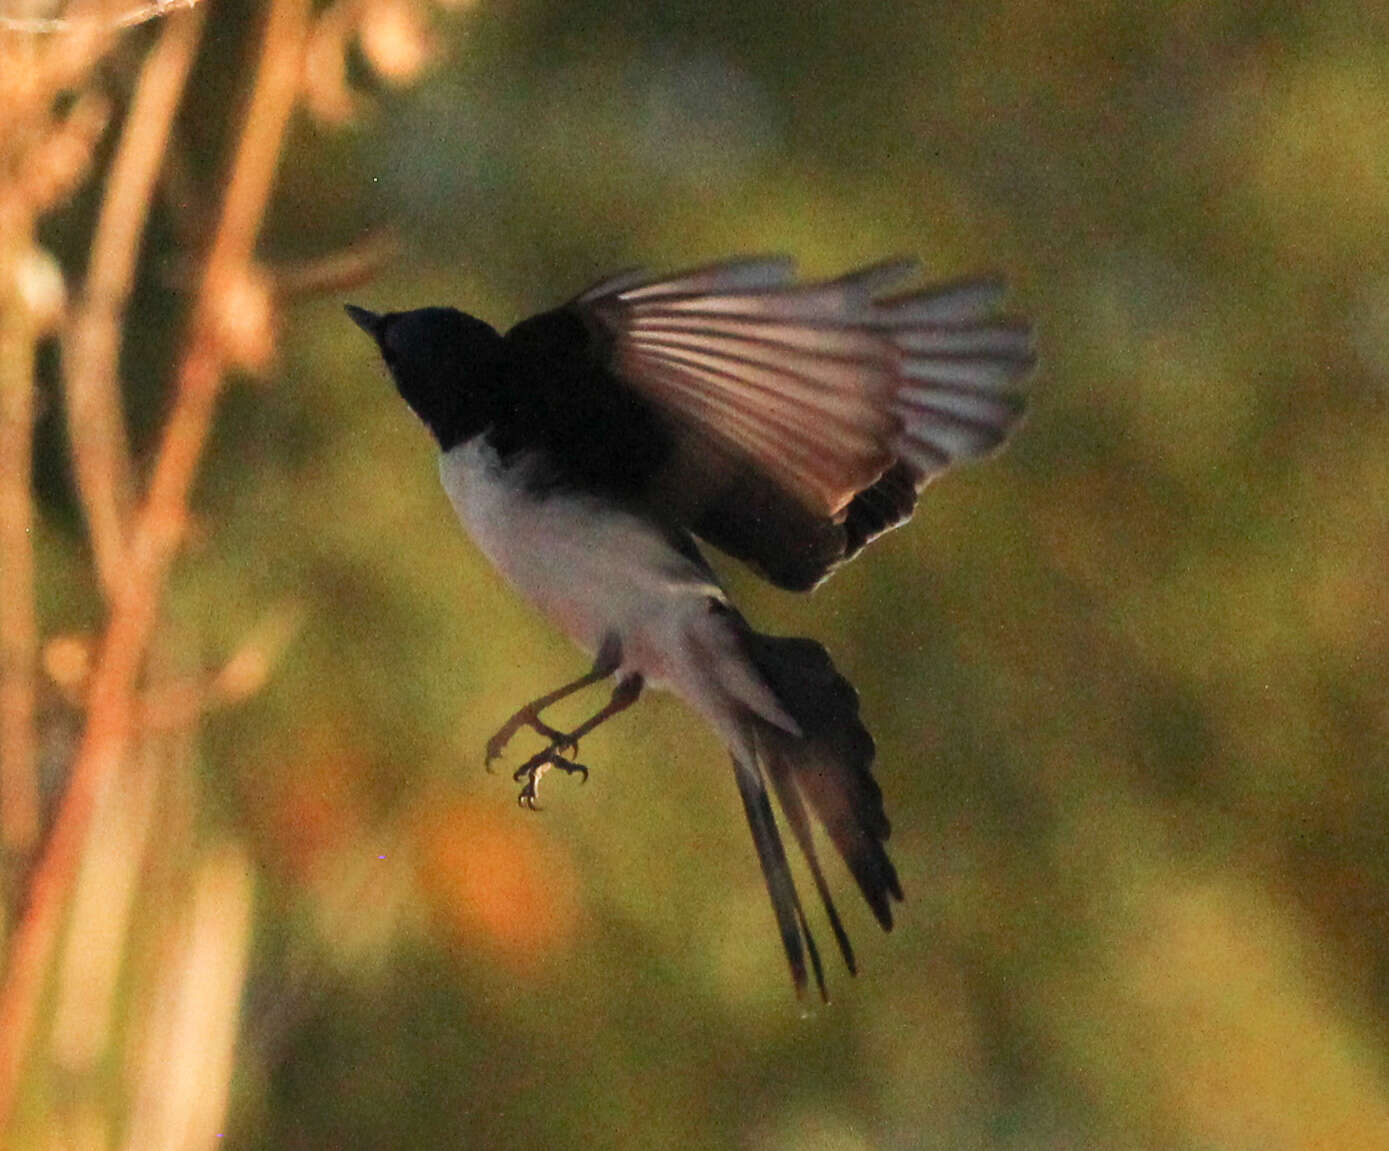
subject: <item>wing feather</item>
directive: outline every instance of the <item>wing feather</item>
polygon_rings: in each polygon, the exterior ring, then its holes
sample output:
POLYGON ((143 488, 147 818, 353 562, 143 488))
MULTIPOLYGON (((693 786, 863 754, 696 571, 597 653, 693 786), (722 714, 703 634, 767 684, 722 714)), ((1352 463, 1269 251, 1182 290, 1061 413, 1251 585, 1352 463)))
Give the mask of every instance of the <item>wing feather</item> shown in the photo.
POLYGON ((968 323, 992 312, 1002 297, 1005 287, 1001 279, 992 275, 952 281, 878 302, 874 313, 881 324, 895 328, 942 325, 954 326, 968 323))
MULTIPOLYGON (((790 259, 758 257, 706 266, 660 279, 628 272, 597 285, 574 302, 608 336, 607 359, 617 376, 667 415, 694 442, 715 443, 732 452, 817 517, 850 525, 844 556, 911 515, 902 488, 907 479, 916 491, 956 462, 986 453, 1001 443, 1022 414, 1024 377, 1034 361, 1029 325, 996 312, 1005 286, 997 277, 972 278, 890 295, 917 267, 910 259, 888 260, 826 281, 796 283, 790 259), (880 498, 868 493, 900 461, 880 498)), ((740 549, 757 549, 744 526, 737 531, 740 549)), ((766 556, 743 556, 767 569, 766 556)))
MULTIPOLYGON (((834 439, 845 449, 876 454, 884 433, 890 433, 895 425, 881 418, 868 423, 859 422, 862 413, 849 408, 841 396, 832 392, 817 394, 797 386, 795 380, 783 374, 765 372, 757 369, 744 369, 736 372, 737 388, 722 388, 728 410, 740 412, 751 420, 760 420, 784 427, 803 427, 811 436, 834 439)), ((736 375, 717 360, 692 352, 681 355, 663 351, 656 359, 681 373, 694 384, 714 393, 720 391, 723 383, 736 375)))
POLYGON ((783 287, 791 282, 794 272, 794 262, 785 256, 759 256, 726 261, 691 270, 669 278, 647 280, 636 286, 618 293, 630 303, 652 298, 683 295, 704 296, 722 292, 763 292, 783 287))
POLYGON ((763 410, 753 415, 733 397, 705 386, 707 374, 689 372, 683 365, 672 361, 658 375, 671 400, 704 426, 717 428, 722 438, 756 460, 775 459, 782 462, 767 469, 780 476, 784 471, 787 482, 826 483, 830 474, 826 461, 817 453, 822 441, 811 429, 795 426, 778 412, 763 410))

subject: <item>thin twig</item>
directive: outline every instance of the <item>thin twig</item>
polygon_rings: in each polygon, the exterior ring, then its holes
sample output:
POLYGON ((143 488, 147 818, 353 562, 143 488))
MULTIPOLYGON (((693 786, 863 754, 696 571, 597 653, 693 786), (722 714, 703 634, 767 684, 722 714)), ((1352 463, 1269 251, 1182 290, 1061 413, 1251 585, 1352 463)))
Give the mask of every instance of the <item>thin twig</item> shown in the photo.
POLYGON ((19 261, 31 241, 32 218, 21 224, 22 211, 8 211, 0 236, 0 839, 9 853, 22 854, 31 849, 38 831, 38 800, 34 719, 38 640, 34 593, 33 508, 31 497, 34 365, 38 332, 19 287, 19 261))
POLYGON ((24 855, 32 848, 39 827, 34 720, 38 639, 34 600, 33 512, 31 486, 35 351, 38 339, 54 323, 62 307, 62 271, 35 246, 35 228, 40 215, 71 192, 86 173, 107 121, 107 102, 99 94, 84 90, 60 117, 52 111, 53 96, 65 87, 74 67, 89 64, 103 51, 103 36, 73 36, 50 47, 0 41, 0 209, 0 556, 4 559, 0 581, 0 840, 9 851, 24 855))
POLYGON ((321 296, 361 286, 369 281, 401 251, 400 241, 392 229, 381 229, 342 249, 299 262, 269 265, 268 269, 275 294, 281 297, 321 296))
POLYGON ((0 15, 0 30, 33 35, 45 35, 68 32, 84 26, 95 25, 110 29, 129 28, 178 11, 197 7, 201 0, 149 0, 151 1, 110 17, 89 16, 74 18, 28 18, 0 15))
POLYGON ((288 119, 298 90, 309 12, 309 0, 274 0, 261 39, 261 56, 218 226, 177 379, 175 404, 164 431, 149 491, 135 521, 125 563, 126 573, 117 591, 93 680, 87 724, 48 844, 32 875, 28 905, 16 926, 0 996, 0 1130, 8 1126, 47 971, 96 795, 103 780, 121 764, 131 741, 137 680, 158 614, 167 573, 183 532, 189 491, 197 469, 222 377, 223 361, 217 335, 226 288, 248 263, 271 187, 288 119))
MULTIPOLYGON (((261 262, 256 269, 277 302, 333 294, 363 285, 373 278, 401 252, 400 240, 392 228, 383 227, 339 249, 303 259, 268 262, 261 262)), ((167 261, 160 273, 160 282, 171 291, 190 292, 200 283, 197 262, 191 258, 175 258, 167 261)))
MULTIPOLYGON (((215 671, 179 677, 162 677, 158 683, 148 684, 136 701, 136 726, 143 735, 191 729, 203 715, 237 705, 261 690, 302 624, 304 611, 295 601, 285 601, 270 609, 243 639, 231 656, 215 671)), ((49 641, 42 661, 55 694, 73 709, 87 709, 90 674, 90 649, 82 638, 69 636, 49 641)))
POLYGON ((205 10, 197 7, 186 16, 168 21, 143 67, 111 166, 92 245, 92 257, 84 291, 72 320, 64 356, 66 413, 77 485, 87 519, 98 579, 109 600, 119 568, 132 497, 132 471, 118 383, 120 332, 148 210, 172 124, 199 40, 205 10))

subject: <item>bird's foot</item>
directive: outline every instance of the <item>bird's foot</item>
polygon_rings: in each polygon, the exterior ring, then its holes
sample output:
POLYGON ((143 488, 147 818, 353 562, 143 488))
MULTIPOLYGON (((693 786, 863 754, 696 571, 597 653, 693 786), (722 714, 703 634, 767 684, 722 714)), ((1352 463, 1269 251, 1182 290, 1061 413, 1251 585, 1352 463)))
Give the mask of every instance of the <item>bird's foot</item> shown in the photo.
POLYGON ((585 766, 569 759, 559 753, 560 748, 570 746, 572 742, 566 738, 534 756, 515 771, 513 777, 516 782, 525 781, 518 797, 518 804, 533 811, 540 810, 538 803, 538 788, 541 778, 552 766, 568 774, 580 773, 582 783, 587 781, 589 771, 585 766))
POLYGON ((567 734, 552 727, 541 720, 533 704, 529 704, 519 710, 487 741, 484 765, 489 768, 492 762, 501 757, 507 745, 521 728, 529 727, 550 742, 550 751, 567 751, 571 754, 578 754, 578 743, 567 734))

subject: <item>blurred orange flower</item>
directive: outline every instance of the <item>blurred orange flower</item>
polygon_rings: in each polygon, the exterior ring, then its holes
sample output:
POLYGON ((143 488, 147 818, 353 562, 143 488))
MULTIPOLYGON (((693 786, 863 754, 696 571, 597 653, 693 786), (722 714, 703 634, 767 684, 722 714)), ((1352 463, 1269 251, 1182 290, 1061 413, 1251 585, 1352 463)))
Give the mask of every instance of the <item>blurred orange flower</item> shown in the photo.
POLYGON ((304 751, 291 770, 280 773, 273 795, 263 803, 268 836, 277 860, 300 883, 310 883, 319 876, 326 857, 361 831, 365 817, 354 784, 365 774, 360 751, 347 746, 329 730, 304 732, 298 740, 304 751))
POLYGON ((530 970, 548 953, 565 950, 574 935, 579 916, 578 892, 574 864, 555 837, 545 835, 535 819, 508 806, 446 796, 422 803, 414 827, 419 886, 437 923, 446 931, 468 945, 480 941, 499 953, 510 967, 530 970))

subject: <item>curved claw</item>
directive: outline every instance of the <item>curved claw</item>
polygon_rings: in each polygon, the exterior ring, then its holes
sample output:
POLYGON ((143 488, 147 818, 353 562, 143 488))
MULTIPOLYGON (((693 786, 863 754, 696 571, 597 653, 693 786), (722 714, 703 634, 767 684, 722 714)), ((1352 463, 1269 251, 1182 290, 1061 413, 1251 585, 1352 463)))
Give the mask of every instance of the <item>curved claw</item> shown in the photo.
POLYGON ((554 754, 550 760, 551 764, 569 774, 579 773, 581 777, 581 783, 586 783, 589 776, 589 771, 586 766, 554 754))
POLYGON ((508 730, 508 727, 503 727, 488 740, 484 750, 484 768, 489 771, 493 762, 501 757, 515 730, 508 730))
POLYGON ((537 803, 539 782, 545 771, 552 767, 558 768, 568 774, 579 774, 582 782, 587 783, 590 770, 584 765, 562 756, 552 747, 534 756, 513 772, 513 781, 525 782, 518 797, 518 805, 533 811, 541 810, 537 803))
POLYGON ((553 747, 537 754, 517 768, 513 774, 513 779, 517 781, 537 775, 550 767, 558 768, 568 774, 579 773, 585 782, 589 774, 588 768, 584 765, 560 755, 553 747))

